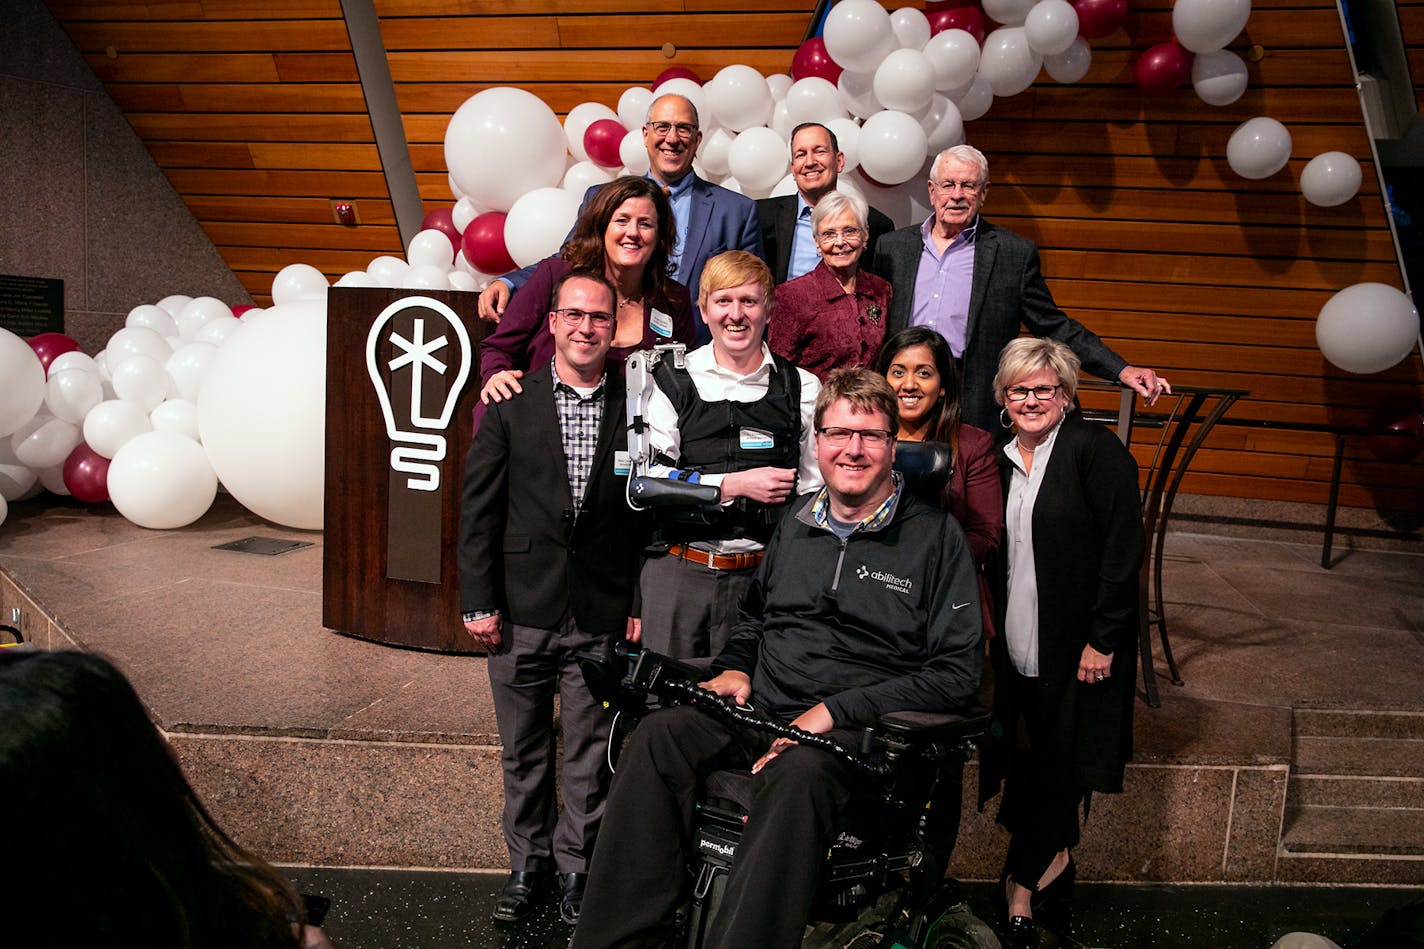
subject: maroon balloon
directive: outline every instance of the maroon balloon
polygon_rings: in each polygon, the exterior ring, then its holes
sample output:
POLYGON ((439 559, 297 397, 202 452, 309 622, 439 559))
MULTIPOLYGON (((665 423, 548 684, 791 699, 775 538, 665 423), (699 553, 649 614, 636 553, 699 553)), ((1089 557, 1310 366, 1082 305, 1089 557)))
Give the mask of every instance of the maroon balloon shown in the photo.
POLYGON ((249 311, 259 309, 257 306, 249 304, 240 304, 229 307, 235 317, 241 318, 243 314, 249 311))
POLYGON ((424 217, 422 223, 422 230, 434 229, 443 232, 451 242, 456 252, 460 251, 462 244, 462 237, 453 220, 452 209, 441 207, 428 212, 424 217))
POLYGON ((818 36, 805 41, 797 50, 791 63, 790 74, 794 81, 815 76, 823 79, 835 84, 843 70, 841 66, 835 63, 828 53, 823 38, 818 36))
POLYGON ((1133 64, 1133 81, 1139 89, 1149 94, 1164 94, 1175 90, 1188 80, 1191 74, 1192 55, 1175 41, 1171 40, 1156 44, 1143 52, 1133 64))
POLYGON ((590 123, 584 134, 583 143, 590 160, 600 167, 607 169, 619 169, 623 164, 620 152, 620 145, 628 132, 618 120, 606 118, 590 123))
POLYGON ((1079 35, 1085 39, 1095 39, 1109 36, 1123 26, 1129 10, 1128 0, 1072 0, 1072 4, 1079 17, 1079 35))
POLYGON ((463 249, 467 261, 478 270, 484 273, 498 275, 516 269, 516 264, 510 256, 505 243, 504 234, 506 215, 501 212, 486 212, 473 219, 467 226, 463 234, 463 249))
POLYGON ((80 346, 78 342, 64 334, 53 332, 48 332, 35 335, 26 341, 38 357, 47 374, 49 366, 54 359, 65 353, 80 350, 80 346))
POLYGON ((927 16, 933 35, 949 29, 961 29, 971 34, 977 43, 982 45, 986 36, 986 19, 983 11, 976 6, 963 6, 935 11, 927 16))
POLYGON ((659 73, 653 84, 653 89, 670 79, 681 78, 688 79, 700 85, 703 82, 696 72, 689 68, 681 66, 672 66, 659 73))
POLYGON ((931 0, 925 3, 924 10, 927 16, 945 10, 982 6, 980 0, 931 0))
POLYGON ((1374 426, 1392 431, 1400 434, 1366 436, 1365 443, 1370 452, 1382 460, 1403 462, 1411 460, 1424 450, 1424 413, 1417 411, 1388 422, 1383 414, 1375 419, 1374 426))
POLYGON ((109 500, 107 482, 110 460, 98 454, 86 443, 81 442, 69 455, 63 464, 62 476, 65 486, 76 499, 89 503, 97 503, 109 500))

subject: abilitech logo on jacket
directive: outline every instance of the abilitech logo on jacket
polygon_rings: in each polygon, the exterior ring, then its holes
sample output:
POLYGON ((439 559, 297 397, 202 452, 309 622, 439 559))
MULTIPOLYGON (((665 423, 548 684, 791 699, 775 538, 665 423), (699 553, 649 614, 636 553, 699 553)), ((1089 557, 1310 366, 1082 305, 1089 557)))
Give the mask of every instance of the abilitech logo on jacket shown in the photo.
POLYGON ((882 582, 889 589, 902 593, 910 593, 913 587, 913 581, 907 578, 901 578, 889 573, 877 570, 872 570, 862 563, 856 572, 856 576, 862 581, 868 578, 882 582))

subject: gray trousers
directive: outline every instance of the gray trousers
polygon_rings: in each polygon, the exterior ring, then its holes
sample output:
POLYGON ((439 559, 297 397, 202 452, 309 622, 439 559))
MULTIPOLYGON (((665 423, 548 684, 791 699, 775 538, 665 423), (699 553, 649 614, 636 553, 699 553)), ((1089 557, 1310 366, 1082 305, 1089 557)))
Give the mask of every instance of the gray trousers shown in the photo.
POLYGON ((546 629, 504 623, 501 646, 487 661, 502 751, 504 798, 503 831, 512 870, 547 871, 551 862, 559 873, 586 872, 601 819, 610 776, 606 758, 611 714, 591 697, 574 656, 578 651, 600 646, 604 638, 583 633, 568 615, 558 628, 546 629), (556 769, 554 698, 557 693, 563 743, 562 812, 556 805, 554 789, 556 769))
POLYGON ((679 659, 715 657, 720 653, 736 621, 741 594, 755 574, 755 567, 732 571, 717 570, 670 555, 649 558, 643 566, 640 578, 642 605, 642 645, 650 650, 679 659))

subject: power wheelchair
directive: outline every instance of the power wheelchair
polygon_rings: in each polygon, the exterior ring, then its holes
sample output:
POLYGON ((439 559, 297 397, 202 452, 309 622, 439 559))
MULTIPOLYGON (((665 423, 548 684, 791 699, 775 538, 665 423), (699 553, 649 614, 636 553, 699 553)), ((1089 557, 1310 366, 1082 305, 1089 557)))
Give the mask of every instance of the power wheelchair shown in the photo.
MULTIPOLYGON (((865 728, 859 748, 850 749, 824 736, 807 733, 697 687, 706 671, 622 641, 605 654, 583 659, 583 671, 593 695, 617 711, 620 722, 634 721, 659 706, 692 705, 727 722, 822 749, 846 762, 866 779, 847 810, 843 827, 826 858, 803 949, 838 947, 914 949, 999 949, 994 932, 967 909, 955 882, 944 877, 958 832, 964 763, 972 756, 975 739, 986 730, 990 714, 980 709, 957 713, 898 712, 884 715, 875 728, 865 728)), ((708 775, 696 812, 688 870, 690 898, 680 916, 681 947, 699 949, 716 916, 746 818, 752 778, 746 771, 716 771, 708 775)))

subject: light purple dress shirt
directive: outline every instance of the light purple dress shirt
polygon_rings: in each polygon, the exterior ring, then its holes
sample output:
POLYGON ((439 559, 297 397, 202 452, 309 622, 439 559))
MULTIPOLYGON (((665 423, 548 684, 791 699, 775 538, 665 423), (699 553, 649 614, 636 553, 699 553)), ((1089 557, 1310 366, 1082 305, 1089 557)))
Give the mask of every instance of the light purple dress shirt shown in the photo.
POLYGON ((954 356, 961 359, 964 353, 974 266, 974 244, 978 220, 960 232, 942 254, 938 253, 932 234, 934 219, 933 215, 922 224, 922 250, 915 283, 910 325, 931 327, 946 339, 954 356))

